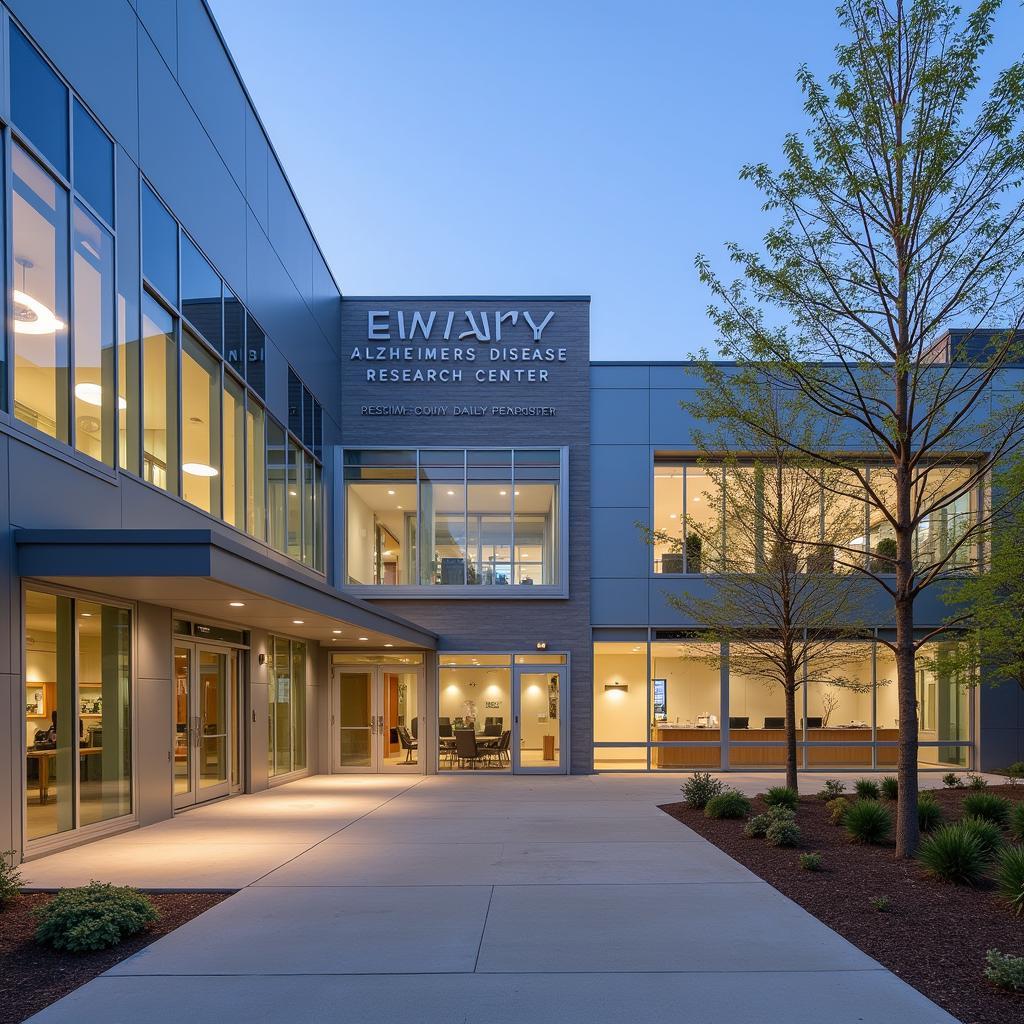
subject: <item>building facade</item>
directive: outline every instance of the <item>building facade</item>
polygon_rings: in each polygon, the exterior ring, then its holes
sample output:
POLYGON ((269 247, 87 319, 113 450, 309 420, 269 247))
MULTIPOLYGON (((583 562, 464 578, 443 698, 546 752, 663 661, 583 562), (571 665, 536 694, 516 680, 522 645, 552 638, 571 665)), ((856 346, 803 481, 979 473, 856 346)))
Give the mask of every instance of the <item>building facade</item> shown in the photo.
MULTIPOLYGON (((676 590, 712 586, 710 570, 687 545, 672 551, 647 546, 637 523, 686 534, 687 516, 700 516, 701 481, 690 424, 678 405, 696 386, 686 365, 589 362, 589 299, 578 296, 347 297, 334 280, 203 0, 79 4, 8 1, 0 7, 0 131, 3 141, 5 324, 0 351, 0 580, 0 724, 0 845, 28 858, 312 773, 473 771, 529 773, 776 767, 783 757, 778 695, 731 673, 665 599, 676 590)), ((894 763, 896 718, 885 648, 867 641, 850 649, 849 671, 859 685, 839 694, 808 686, 800 714, 804 767, 860 770, 894 763)), ((1024 704, 1013 690, 967 690, 922 664, 923 769, 995 767, 1023 757, 1024 704)), ((921 610, 922 629, 946 615, 938 599, 921 610)), ((865 558, 879 528, 864 512, 865 558)), ((880 606, 874 622, 882 638, 890 624, 880 606)))

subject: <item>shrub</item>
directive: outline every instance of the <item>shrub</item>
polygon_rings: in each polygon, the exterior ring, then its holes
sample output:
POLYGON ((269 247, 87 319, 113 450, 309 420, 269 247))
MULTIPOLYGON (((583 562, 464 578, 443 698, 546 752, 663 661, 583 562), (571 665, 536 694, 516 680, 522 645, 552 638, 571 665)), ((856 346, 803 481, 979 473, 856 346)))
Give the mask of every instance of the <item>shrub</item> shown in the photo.
POLYGON ((802 869, 807 871, 816 872, 822 869, 823 862, 822 855, 818 852, 810 852, 808 853, 803 853, 799 855, 799 864, 802 869))
POLYGON ((149 899, 135 889, 92 881, 88 885, 61 890, 54 898, 36 911, 39 921, 35 937, 38 942, 73 952, 84 952, 107 948, 140 931, 158 918, 158 913, 149 899))
POLYGON ((942 823, 943 815, 940 807, 935 797, 928 793, 923 793, 919 796, 918 807, 918 815, 919 829, 923 832, 931 832, 942 823))
POLYGON ((685 803, 693 809, 704 809, 709 800, 723 792, 724 785, 721 779, 713 776, 707 772, 696 772, 681 787, 685 803))
POLYGON ((1024 957, 1015 956, 992 949, 987 952, 986 957, 987 964, 984 974, 987 980, 1000 988, 1016 992, 1024 992, 1024 957))
POLYGON ((974 832, 960 823, 943 826, 925 839, 920 846, 918 857, 922 865, 928 873, 941 880, 958 884, 974 884, 980 879, 984 871, 985 857, 980 841, 974 832))
POLYGON ((876 800, 881 796, 881 791, 878 783, 870 779, 858 779, 854 785, 854 789, 857 797, 863 800, 876 800))
POLYGON ((1014 846, 1005 848, 1000 855, 996 873, 996 881, 1001 895, 1013 912, 1018 916, 1024 915, 1024 847, 1014 846))
POLYGON ((974 773, 969 773, 967 776, 967 784, 970 789, 979 790, 987 788, 988 784, 986 780, 981 775, 974 773))
POLYGON ((842 796, 846 789, 845 783, 837 779, 826 779, 823 785, 823 789, 819 792, 818 796, 827 802, 842 796))
POLYGON ((951 772, 944 775, 942 778, 943 785, 947 788, 959 788, 963 785, 960 779, 955 773, 951 772))
POLYGON ((835 825, 842 825, 845 814, 851 802, 845 797, 838 797, 827 802, 826 807, 829 813, 830 821, 835 825))
POLYGON ((974 817, 963 818, 960 823, 976 837, 981 847, 983 855, 986 859, 991 860, 1003 845, 1003 834, 998 825, 986 819, 974 817))
POLYGON ((1016 785, 1018 781, 1024 778, 1024 761, 1016 761, 1008 766, 1005 770, 1005 775, 1009 780, 1011 785, 1016 785))
POLYGON ((705 816, 710 819, 741 819, 747 817, 751 807, 749 799, 739 791, 733 790, 727 790, 710 798, 705 806, 705 816))
POLYGON ((1011 834, 1017 841, 1024 842, 1024 803, 1017 803, 1013 807, 1010 813, 1010 819, 1009 826, 1011 834))
POLYGON ((854 839, 864 843, 879 844, 887 841, 892 829, 892 818, 888 809, 875 800, 857 800, 847 808, 842 822, 848 834, 854 839))
POLYGON ((869 898, 869 905, 877 912, 887 912, 891 910, 892 905, 891 898, 887 895, 880 895, 869 898))
POLYGON ((4 909, 14 898, 24 883, 19 868, 14 864, 15 851, 12 849, 0 852, 0 910, 4 909))
POLYGON ((1012 805, 1006 798, 993 794, 982 792, 972 792, 964 798, 962 806, 965 816, 985 819, 992 822, 1001 828, 1008 824, 1012 805))
POLYGON ((799 845, 801 837, 801 832, 795 821, 788 821, 784 819, 779 819, 772 823, 768 828, 765 834, 765 838, 768 845, 776 847, 787 847, 799 845))
POLYGON ((775 806, 770 808, 765 812, 749 819, 744 825, 744 834, 752 838, 762 837, 766 834, 768 827, 777 821, 783 820, 788 821, 795 821, 795 813, 786 807, 775 806))
POLYGON ((881 793, 887 800, 894 801, 898 800, 898 778, 891 776, 884 776, 881 781, 881 793))
POLYGON ((772 786, 762 796, 762 800, 770 807, 782 806, 795 811, 798 805, 799 797, 798 791, 787 786, 772 786))

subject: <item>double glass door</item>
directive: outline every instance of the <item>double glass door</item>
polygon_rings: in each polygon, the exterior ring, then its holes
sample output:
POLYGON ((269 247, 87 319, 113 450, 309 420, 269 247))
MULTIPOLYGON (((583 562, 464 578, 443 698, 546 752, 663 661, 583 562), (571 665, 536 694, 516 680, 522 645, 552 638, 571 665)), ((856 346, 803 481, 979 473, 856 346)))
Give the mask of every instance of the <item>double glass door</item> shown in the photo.
POLYGON ((335 666, 333 673, 333 704, 331 716, 335 770, 343 772, 422 772, 423 759, 422 696, 422 676, 421 671, 394 665, 335 666))
POLYGON ((177 643, 174 650, 174 719, 173 752, 174 807, 179 808, 226 795, 231 791, 233 778, 238 777, 236 728, 239 696, 237 652, 232 649, 177 643))

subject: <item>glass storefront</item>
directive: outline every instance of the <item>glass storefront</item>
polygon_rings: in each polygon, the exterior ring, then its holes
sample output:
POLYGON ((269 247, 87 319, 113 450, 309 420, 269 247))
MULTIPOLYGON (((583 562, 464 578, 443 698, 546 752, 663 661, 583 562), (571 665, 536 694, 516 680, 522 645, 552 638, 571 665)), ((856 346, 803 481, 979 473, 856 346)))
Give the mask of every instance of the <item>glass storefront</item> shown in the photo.
MULTIPOLYGON (((676 641, 598 641, 594 643, 594 767, 598 770, 621 770, 721 768, 778 769, 785 764, 785 698, 781 687, 752 658, 734 655, 695 638, 676 641), (728 752, 723 754, 723 717, 727 723, 728 752), (719 710, 724 693, 727 710, 719 710)), ((896 764, 899 733, 895 664, 892 652, 883 642, 866 642, 839 644, 809 668, 795 698, 800 767, 811 770, 888 768, 896 764)), ((962 677, 951 653, 954 641, 926 644, 918 654, 918 697, 920 720, 920 768, 965 768, 971 765, 971 683, 962 677)))
POLYGON ((26 790, 25 795, 26 840, 32 841, 131 814, 132 808, 131 647, 131 612, 128 608, 37 590, 26 590, 24 600, 26 790))
POLYGON ((268 640, 268 660, 270 664, 270 680, 268 686, 268 773, 271 777, 302 770, 307 767, 306 738, 306 643, 272 635, 268 640))

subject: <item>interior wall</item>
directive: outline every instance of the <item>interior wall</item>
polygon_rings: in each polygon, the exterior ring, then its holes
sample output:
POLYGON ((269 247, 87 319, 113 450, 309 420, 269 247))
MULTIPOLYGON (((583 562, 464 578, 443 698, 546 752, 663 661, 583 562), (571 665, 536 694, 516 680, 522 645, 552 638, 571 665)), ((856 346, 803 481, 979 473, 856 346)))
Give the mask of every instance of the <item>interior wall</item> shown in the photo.
POLYGON ((351 582, 373 584, 374 558, 374 525, 373 512, 363 499, 348 487, 346 521, 347 541, 346 545, 347 559, 347 571, 351 582))
POLYGON ((652 650, 652 679, 666 679, 666 710, 668 723, 696 726, 699 716, 713 715, 720 720, 721 683, 719 666, 703 661, 699 657, 679 655, 671 656, 656 656, 657 644, 652 650))
POLYGON ((458 717, 467 717, 475 707, 477 725, 482 730, 486 717, 501 717, 503 728, 510 728, 512 720, 511 691, 511 672, 508 668, 440 668, 439 703, 439 717, 448 717, 453 721, 458 717), (467 702, 471 704, 471 708, 466 707, 467 702))
MULTIPOLYGON (((622 644, 626 651, 619 653, 607 653, 602 649, 612 645, 595 645, 594 662, 594 742, 647 742, 647 717, 646 654, 643 649, 638 653, 632 651, 633 644, 622 644), (613 684, 625 684, 611 691, 604 688, 613 684)), ((601 759, 615 755, 614 750, 601 751, 601 759)))

